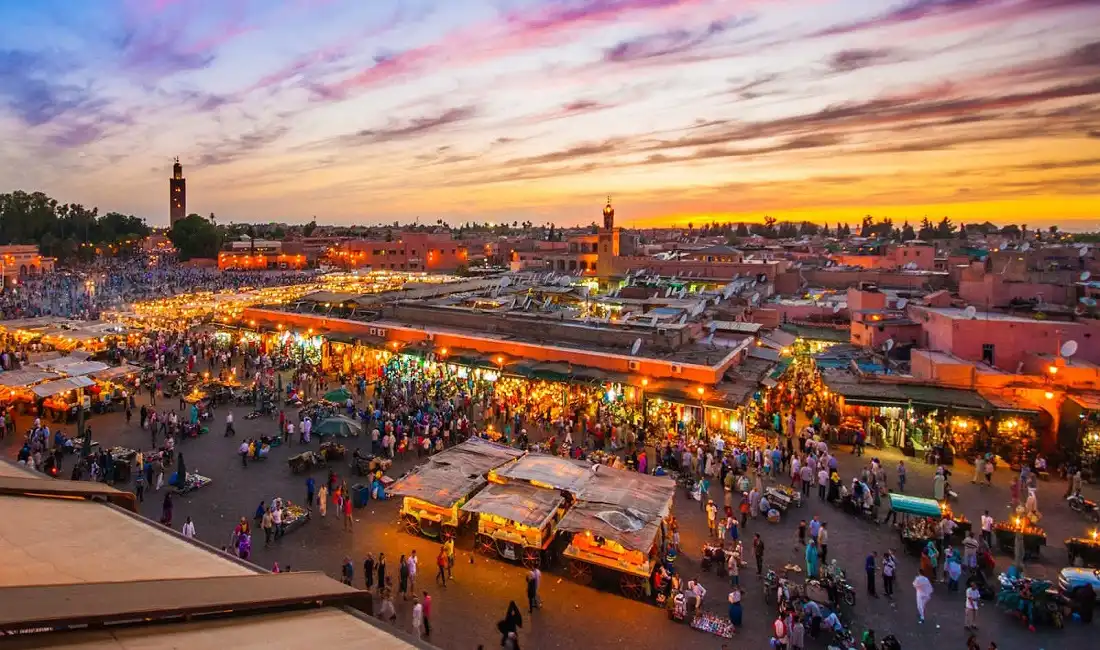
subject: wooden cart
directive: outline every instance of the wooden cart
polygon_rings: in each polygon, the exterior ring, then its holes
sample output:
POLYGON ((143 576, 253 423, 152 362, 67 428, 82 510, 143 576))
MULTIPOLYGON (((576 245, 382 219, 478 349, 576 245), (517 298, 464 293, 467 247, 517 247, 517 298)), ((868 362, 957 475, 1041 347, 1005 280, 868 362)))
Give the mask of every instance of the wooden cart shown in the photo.
POLYGON ((492 484, 474 496, 461 509, 477 517, 477 532, 475 536, 475 548, 485 554, 520 563, 529 568, 541 567, 547 557, 547 552, 555 536, 557 524, 567 509, 567 502, 559 491, 522 483, 492 484))

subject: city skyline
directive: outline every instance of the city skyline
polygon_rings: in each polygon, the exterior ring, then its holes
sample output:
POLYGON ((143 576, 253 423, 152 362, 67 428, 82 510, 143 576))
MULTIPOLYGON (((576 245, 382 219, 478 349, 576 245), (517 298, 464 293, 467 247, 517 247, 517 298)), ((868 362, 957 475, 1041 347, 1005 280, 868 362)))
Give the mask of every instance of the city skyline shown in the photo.
POLYGON ((188 172, 188 212, 217 213, 220 221, 309 221, 345 225, 402 221, 529 221, 581 226, 597 219, 607 193, 614 193, 621 226, 638 227, 762 219, 857 222, 864 213, 917 223, 922 217, 1086 229, 1100 226, 1100 37, 1100 5, 1091 0, 915 0, 875 3, 846 0, 471 0, 460 3, 297 0, 280 3, 167 0, 84 2, 0 3, 0 189, 40 190, 60 199, 143 216, 156 227, 169 223, 164 187, 177 155, 188 172))

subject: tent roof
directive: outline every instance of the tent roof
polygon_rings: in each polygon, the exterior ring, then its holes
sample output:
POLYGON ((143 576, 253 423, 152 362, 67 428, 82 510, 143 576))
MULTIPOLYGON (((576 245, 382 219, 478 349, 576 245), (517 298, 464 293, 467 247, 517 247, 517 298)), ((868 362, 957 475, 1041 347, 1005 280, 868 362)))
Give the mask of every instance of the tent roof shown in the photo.
POLYGON ((462 511, 495 515, 527 526, 541 527, 565 501, 560 492, 521 483, 512 483, 507 485, 491 484, 472 498, 462 507, 462 511))
POLYGON ((43 398, 80 388, 85 388, 94 385, 95 381, 83 376, 78 376, 74 377, 69 377, 44 383, 34 386, 33 390, 36 395, 43 398))
POLYGON ((415 497, 438 506, 450 507, 487 483, 485 476, 489 471, 522 456, 525 452, 479 438, 472 438, 431 457, 428 463, 417 468, 394 484, 390 490, 391 495, 415 497))
POLYGON ((47 379, 53 379, 59 376, 57 373, 43 370, 24 369, 14 371, 0 372, 0 386, 15 388, 27 387, 47 379))
POLYGON ((496 476, 511 480, 536 483, 577 494, 593 475, 590 464, 547 454, 532 454, 494 472, 496 476))

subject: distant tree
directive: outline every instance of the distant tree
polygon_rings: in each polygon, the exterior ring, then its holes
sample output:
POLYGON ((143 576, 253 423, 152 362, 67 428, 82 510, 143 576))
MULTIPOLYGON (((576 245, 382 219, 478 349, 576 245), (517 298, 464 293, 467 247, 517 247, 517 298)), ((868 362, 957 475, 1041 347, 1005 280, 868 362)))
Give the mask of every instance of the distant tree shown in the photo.
POLYGON ((784 222, 779 225, 777 233, 778 237, 785 239, 793 238, 798 236, 798 228, 792 223, 788 222, 784 222))
POLYGON ((1014 224, 1009 224, 1000 229, 1000 234, 1014 239, 1019 239, 1021 235, 1021 231, 1020 227, 1014 224))
POLYGON ((799 235, 809 237, 815 236, 819 231, 819 226, 808 221, 803 221, 799 227, 799 235))
POLYGON ((178 251, 179 258, 184 261, 195 258, 211 258, 217 256, 217 252, 221 245, 222 237, 218 228, 208 220, 196 214, 192 214, 176 222, 167 235, 178 251))
POLYGON ((1048 228, 1049 232, 1052 236, 1056 236, 1058 234, 1058 230, 1059 230, 1057 225, 1052 225, 1048 228))
POLYGON ((968 238, 968 230, 966 224, 960 224, 957 235, 959 240, 966 241, 968 238))
POLYGON ((935 234, 935 229, 932 223, 926 215, 922 220, 918 234, 919 239, 927 241, 933 239, 935 234))
POLYGON ((827 223, 826 223, 821 226, 819 233, 822 237, 830 237, 830 232, 827 223))
POLYGON ((945 216, 937 225, 935 229, 935 237, 942 239, 949 239, 955 234, 956 227, 950 219, 945 216))
POLYGON ((750 232, 748 226, 743 222, 737 224, 736 229, 736 236, 740 238, 745 238, 750 236, 750 232))
POLYGON ((907 220, 902 226, 900 234, 900 238, 902 242, 907 242, 916 239, 917 235, 912 226, 911 226, 907 220))
POLYGON ((311 221, 303 226, 302 233, 304 237, 311 237, 317 227, 316 218, 314 217, 311 221))
POLYGON ((874 220, 871 215, 865 215, 862 220, 861 224, 860 233, 860 237, 868 238, 873 236, 872 227, 873 229, 874 220))

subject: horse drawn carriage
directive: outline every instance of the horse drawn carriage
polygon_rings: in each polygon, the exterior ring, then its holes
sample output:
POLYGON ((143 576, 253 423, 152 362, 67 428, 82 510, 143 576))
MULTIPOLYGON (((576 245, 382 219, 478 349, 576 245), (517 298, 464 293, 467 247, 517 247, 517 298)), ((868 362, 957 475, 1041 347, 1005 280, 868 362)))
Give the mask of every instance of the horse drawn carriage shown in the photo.
POLYGON ((354 453, 351 464, 352 473, 358 476, 368 476, 373 475, 379 471, 384 472, 388 471, 392 464, 391 460, 379 456, 363 454, 358 448, 354 453))
POLYGON ((294 474, 306 473, 310 472, 317 468, 325 465, 325 458, 320 454, 313 451, 307 451, 290 457, 287 462, 291 470, 294 474))

